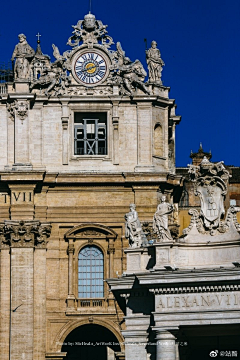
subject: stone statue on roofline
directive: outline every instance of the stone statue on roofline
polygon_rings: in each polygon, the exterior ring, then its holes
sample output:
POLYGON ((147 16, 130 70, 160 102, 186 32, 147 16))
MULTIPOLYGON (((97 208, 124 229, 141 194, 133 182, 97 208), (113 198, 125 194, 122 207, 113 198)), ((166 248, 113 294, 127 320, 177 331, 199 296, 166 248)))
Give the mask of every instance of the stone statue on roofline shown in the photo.
POLYGON ((16 45, 12 55, 12 62, 15 58, 16 59, 14 69, 14 76, 15 80, 29 80, 30 76, 30 63, 35 54, 35 52, 32 48, 27 42, 26 37, 24 34, 19 34, 18 37, 20 42, 16 45))
POLYGON ((159 49, 157 49, 157 45, 156 41, 152 41, 150 49, 146 50, 146 59, 148 67, 149 73, 149 82, 161 85, 162 83, 161 79, 162 73, 162 67, 165 65, 162 59, 161 60, 161 55, 159 49))
POLYGON ((147 241, 145 234, 143 233, 142 226, 138 217, 138 214, 136 210, 136 205, 134 204, 130 204, 130 212, 126 213, 125 216, 125 221, 126 219, 125 226, 125 236, 129 241, 129 246, 133 248, 137 248, 142 246, 146 246, 148 242, 147 241))
POLYGON ((174 208, 172 204, 166 202, 166 197, 164 194, 161 199, 161 203, 158 206, 153 218, 153 232, 158 235, 157 236, 158 238, 157 242, 173 241, 173 239, 169 230, 168 225, 168 217, 174 210, 174 208))
MULTIPOLYGON (((90 87, 92 92, 98 94, 103 91, 109 94, 115 92, 122 95, 131 96, 142 94, 146 94, 150 95, 150 91, 144 82, 147 74, 142 64, 139 60, 132 61, 126 56, 121 46, 120 42, 117 42, 115 51, 109 48, 114 44, 112 37, 107 34, 107 25, 103 25, 102 21, 96 19, 95 15, 90 13, 85 15, 83 20, 79 20, 73 27, 72 35, 69 38, 67 44, 71 46, 71 50, 67 50, 61 55, 57 46, 53 45, 53 55, 56 60, 52 63, 49 56, 42 53, 40 46, 39 33, 38 36, 38 45, 36 54, 27 42, 24 34, 19 34, 19 42, 16 46, 13 53, 12 59, 16 58, 15 65, 15 81, 26 81, 30 83, 29 89, 36 94, 44 94, 49 97, 73 94, 84 95, 90 87), (108 63, 105 69, 106 76, 102 82, 97 78, 90 83, 90 79, 93 80, 93 76, 88 78, 89 83, 81 80, 85 77, 85 68, 78 71, 80 75, 75 76, 75 68, 78 52, 82 54, 86 48, 91 49, 95 48, 100 52, 104 52, 108 63), (104 89, 99 90, 98 85, 107 85, 104 89)), ((95 73, 98 69, 99 64, 95 69, 95 73)), ((89 50, 89 55, 93 53, 89 50)))

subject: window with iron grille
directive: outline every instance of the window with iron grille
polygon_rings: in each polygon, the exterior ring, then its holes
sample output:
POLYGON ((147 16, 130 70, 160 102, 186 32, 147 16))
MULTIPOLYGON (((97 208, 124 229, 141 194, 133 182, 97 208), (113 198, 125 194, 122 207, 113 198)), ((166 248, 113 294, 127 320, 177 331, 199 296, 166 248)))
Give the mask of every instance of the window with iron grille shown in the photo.
POLYGON ((103 253, 98 247, 94 246, 86 246, 79 252, 78 261, 78 298, 99 298, 104 297, 104 287, 103 283, 104 277, 104 264, 103 253))
POLYGON ((74 118, 74 155, 107 155, 107 113, 75 113, 74 118))

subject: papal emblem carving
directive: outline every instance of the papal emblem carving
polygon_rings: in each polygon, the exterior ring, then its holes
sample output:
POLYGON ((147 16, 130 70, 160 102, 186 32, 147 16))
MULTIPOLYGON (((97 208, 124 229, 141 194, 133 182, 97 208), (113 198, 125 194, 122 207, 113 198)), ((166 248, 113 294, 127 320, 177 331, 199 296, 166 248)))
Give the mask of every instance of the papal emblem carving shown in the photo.
MULTIPOLYGON (((223 162, 211 163, 205 156, 199 166, 189 165, 189 172, 190 178, 194 183, 194 187, 195 195, 200 196, 201 206, 200 214, 196 209, 192 209, 188 212, 192 217, 189 227, 183 230, 183 234, 188 236, 190 239, 190 233, 195 234, 194 229, 195 228, 199 234, 207 235, 215 236, 216 240, 222 236, 219 235, 228 232, 228 240, 233 239, 239 239, 239 224, 237 223, 236 214, 240 209, 232 206, 228 209, 225 221, 222 220, 225 214, 224 203, 225 196, 227 192, 227 186, 230 175, 226 168, 224 167, 223 162)), ((200 242, 200 235, 199 235, 198 239, 200 242)))
POLYGON ((214 179, 205 178, 201 185, 196 186, 196 194, 200 197, 201 205, 201 214, 204 219, 204 223, 206 227, 212 227, 210 226, 216 227, 219 223, 220 219, 221 219, 225 212, 224 207, 223 197, 224 193, 224 184, 221 183, 220 179, 214 179))

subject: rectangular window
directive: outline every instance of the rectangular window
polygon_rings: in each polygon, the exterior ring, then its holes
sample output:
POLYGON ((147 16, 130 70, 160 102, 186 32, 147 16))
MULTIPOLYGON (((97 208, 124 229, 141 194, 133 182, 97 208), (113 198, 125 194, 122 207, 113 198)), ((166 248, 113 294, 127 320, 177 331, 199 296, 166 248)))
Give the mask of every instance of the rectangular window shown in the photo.
POLYGON ((74 113, 74 155, 107 155, 107 113, 102 112, 100 113, 85 113, 74 113))

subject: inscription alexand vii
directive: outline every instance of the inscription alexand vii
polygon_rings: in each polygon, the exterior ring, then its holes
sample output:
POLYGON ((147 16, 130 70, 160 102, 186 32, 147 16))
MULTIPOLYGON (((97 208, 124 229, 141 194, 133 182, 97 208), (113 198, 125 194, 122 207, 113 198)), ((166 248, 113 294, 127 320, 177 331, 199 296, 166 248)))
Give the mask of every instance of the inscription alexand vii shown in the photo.
POLYGON ((191 311, 195 310, 197 311, 202 310, 213 309, 217 309, 236 308, 240 308, 240 292, 228 292, 224 293, 207 293, 197 294, 175 295, 171 294, 167 295, 156 295, 156 310, 164 312, 179 311, 191 311))

